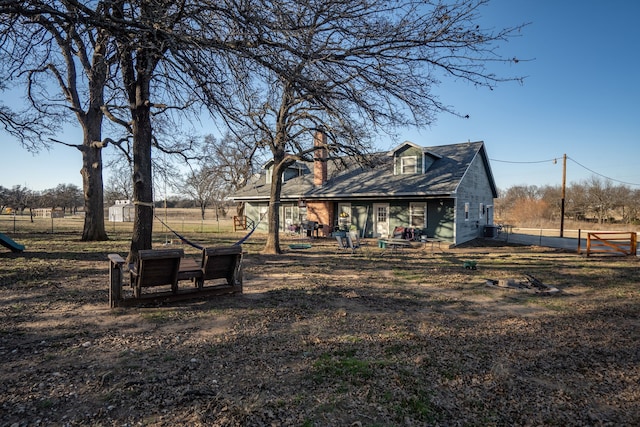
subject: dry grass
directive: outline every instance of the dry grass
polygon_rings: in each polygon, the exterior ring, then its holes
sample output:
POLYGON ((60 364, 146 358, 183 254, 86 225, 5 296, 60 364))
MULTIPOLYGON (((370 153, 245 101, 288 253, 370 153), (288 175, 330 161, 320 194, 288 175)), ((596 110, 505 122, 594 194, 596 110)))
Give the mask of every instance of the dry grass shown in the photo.
MULTIPOLYGON (((15 237, 28 248, 24 254, 0 253, 0 353, 3 368, 0 377, 1 425, 110 425, 317 426, 512 425, 638 425, 640 421, 640 349, 638 258, 591 257, 534 247, 472 245, 432 252, 421 249, 382 254, 373 241, 356 256, 337 252, 332 240, 312 242, 313 248, 274 256, 259 255, 264 236, 254 235, 245 248, 245 294, 169 305, 109 310, 106 253, 127 251, 127 235, 116 233, 114 241, 82 244, 75 234, 21 234, 15 237), (527 273, 563 291, 552 296, 486 287, 485 278, 507 279, 527 273), (463 260, 477 260, 479 270, 464 270, 463 260)), ((210 233, 194 236, 201 244, 233 243, 241 234, 210 233)))

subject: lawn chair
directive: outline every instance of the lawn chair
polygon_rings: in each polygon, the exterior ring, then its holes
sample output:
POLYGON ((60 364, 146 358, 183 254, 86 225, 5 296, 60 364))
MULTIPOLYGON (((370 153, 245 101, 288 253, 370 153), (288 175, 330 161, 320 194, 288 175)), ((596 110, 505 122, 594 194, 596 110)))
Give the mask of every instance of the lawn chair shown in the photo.
POLYGON ((349 249, 348 243, 346 238, 345 236, 337 235, 335 237, 337 241, 338 247, 338 248, 340 251, 349 249))
POLYGON ((161 250, 140 250, 138 254, 138 260, 130 270, 130 283, 133 288, 135 298, 140 298, 143 287, 152 287, 157 286, 170 285, 173 293, 177 293, 178 287, 178 277, 181 258, 185 255, 183 249, 165 249, 161 250))
POLYGON ((352 253, 361 248, 361 243, 357 232, 348 232, 346 235, 347 244, 352 253))
POLYGON ((339 235, 335 237, 337 241, 339 250, 351 251, 352 255, 358 249, 360 248, 360 242, 357 233, 353 232, 347 232, 345 236, 341 236, 339 235))

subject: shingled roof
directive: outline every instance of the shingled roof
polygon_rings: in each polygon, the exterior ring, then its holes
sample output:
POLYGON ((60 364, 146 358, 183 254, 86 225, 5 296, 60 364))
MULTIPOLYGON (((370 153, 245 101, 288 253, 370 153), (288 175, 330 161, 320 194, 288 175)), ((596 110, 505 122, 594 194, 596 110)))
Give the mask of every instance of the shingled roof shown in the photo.
MULTIPOLYGON (((462 179, 476 156, 480 156, 488 173, 495 198, 496 190, 483 141, 421 148, 423 152, 435 159, 425 173, 411 174, 394 174, 393 157, 387 153, 373 153, 369 159, 374 166, 363 166, 348 158, 344 158, 339 161, 328 161, 328 180, 321 186, 313 186, 313 164, 309 162, 308 173, 285 181, 282 188, 282 200, 295 200, 303 197, 307 199, 364 199, 451 196, 455 194, 462 179)), ((269 200, 270 186, 266 181, 266 177, 263 173, 249 181, 247 186, 237 192, 233 198, 238 201, 255 200, 269 200)))

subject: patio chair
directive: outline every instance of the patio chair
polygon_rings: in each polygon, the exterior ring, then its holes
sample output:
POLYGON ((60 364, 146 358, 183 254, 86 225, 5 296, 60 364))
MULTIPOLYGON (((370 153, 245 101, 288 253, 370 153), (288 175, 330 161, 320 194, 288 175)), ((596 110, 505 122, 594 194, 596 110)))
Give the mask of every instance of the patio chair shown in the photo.
POLYGON ((350 251, 352 254, 361 247, 360 242, 357 233, 348 232, 343 236, 339 235, 335 236, 338 244, 339 251, 350 251))
POLYGON ((361 243, 357 232, 349 232, 346 234, 346 238, 348 247, 352 252, 353 253, 357 250, 361 248, 361 243))
POLYGON ((337 241, 338 247, 338 248, 340 251, 349 249, 347 238, 345 236, 337 235, 335 237, 337 241))

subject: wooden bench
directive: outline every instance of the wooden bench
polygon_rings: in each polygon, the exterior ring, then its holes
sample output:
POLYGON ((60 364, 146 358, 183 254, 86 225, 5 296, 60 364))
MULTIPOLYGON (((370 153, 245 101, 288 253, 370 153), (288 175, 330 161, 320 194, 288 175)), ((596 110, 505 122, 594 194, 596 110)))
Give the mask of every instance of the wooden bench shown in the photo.
POLYGON ((227 285, 233 287, 235 292, 242 292, 242 284, 243 276, 241 268, 242 254, 242 247, 238 245, 223 247, 204 248, 202 258, 202 276, 195 279, 198 288, 203 288, 205 281, 217 279, 225 279, 227 285))
POLYGON ((226 293, 242 293, 242 272, 241 268, 242 252, 242 246, 207 248, 203 249, 201 263, 184 256, 183 249, 140 250, 137 264, 129 265, 130 283, 133 289, 133 298, 124 298, 122 291, 125 261, 119 254, 109 254, 110 268, 110 304, 112 308, 120 306, 134 305, 139 302, 158 301, 170 301, 208 295, 218 295, 226 293), (143 294, 141 289, 169 285, 170 291, 164 291, 143 294), (195 285, 189 289, 179 289, 178 282, 190 280, 195 285), (205 283, 217 279, 224 279, 224 283, 205 287, 205 283))
POLYGON ((163 249, 161 250, 140 250, 138 254, 138 259, 133 268, 130 268, 130 284, 133 289, 135 298, 141 297, 143 287, 153 287, 157 286, 170 285, 172 293, 177 293, 178 289, 178 276, 181 259, 185 257, 183 249, 163 249))

